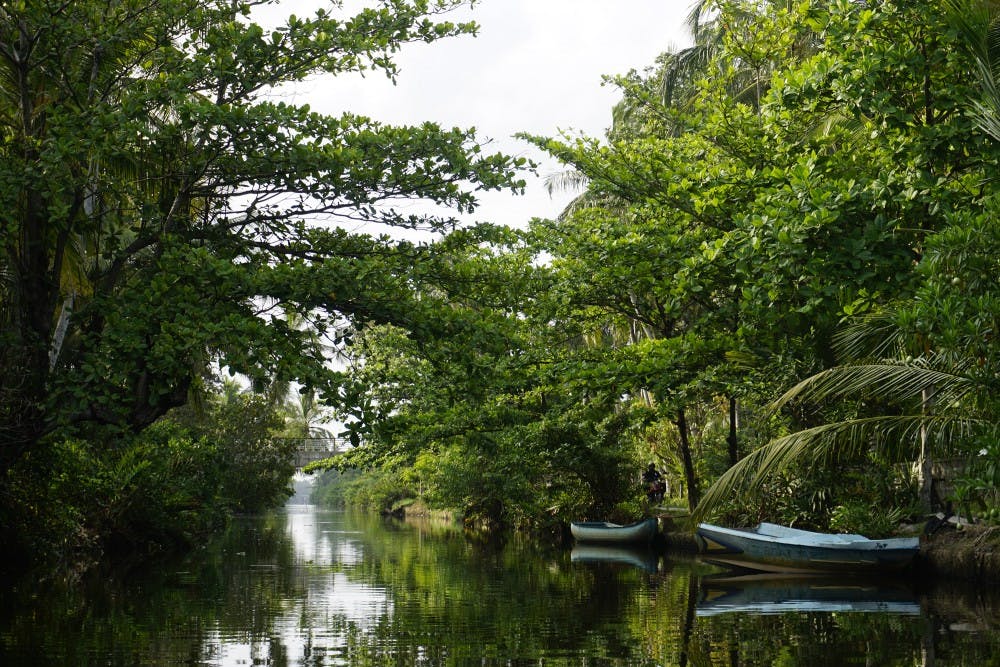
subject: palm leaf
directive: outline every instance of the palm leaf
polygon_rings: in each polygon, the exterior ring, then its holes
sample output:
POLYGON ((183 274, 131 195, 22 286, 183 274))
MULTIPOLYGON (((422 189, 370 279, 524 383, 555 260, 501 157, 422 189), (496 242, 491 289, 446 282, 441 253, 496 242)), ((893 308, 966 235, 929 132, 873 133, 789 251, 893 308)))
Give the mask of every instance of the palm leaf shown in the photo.
POLYGON ((718 507, 735 496, 745 496, 759 488, 767 478, 786 470, 796 462, 807 460, 822 464, 829 464, 848 459, 874 447, 903 459, 912 455, 922 432, 931 441, 940 445, 946 445, 980 430, 988 424, 980 420, 963 417, 913 414, 898 416, 883 416, 851 420, 827 424, 797 432, 774 440, 750 454, 728 470, 707 490, 692 514, 692 522, 700 521, 718 507))
POLYGON ((889 402, 904 405, 931 399, 933 403, 945 409, 959 403, 967 396, 979 389, 979 383, 962 373, 963 368, 936 368, 935 364, 941 362, 937 356, 928 360, 920 359, 903 362, 886 362, 874 364, 845 365, 829 369, 801 381, 772 403, 771 408, 777 410, 793 401, 804 401, 817 402, 830 399, 853 398, 864 396, 876 396, 889 402))
POLYGON ((902 358, 905 354, 906 339, 896 320, 896 312, 889 310, 856 317, 842 329, 835 334, 833 340, 834 347, 841 358, 858 360, 869 359, 902 358))
POLYGON ((1000 22, 994 2, 979 0, 946 0, 945 4, 950 22, 963 38, 962 46, 974 59, 984 98, 972 103, 972 115, 982 130, 995 139, 1000 140, 1000 88, 997 83, 1000 78, 1000 22))
POLYGON ((568 169, 562 171, 551 173, 544 178, 544 187, 547 193, 551 196, 557 193, 570 192, 579 192, 585 189, 590 182, 588 176, 578 169, 568 169))

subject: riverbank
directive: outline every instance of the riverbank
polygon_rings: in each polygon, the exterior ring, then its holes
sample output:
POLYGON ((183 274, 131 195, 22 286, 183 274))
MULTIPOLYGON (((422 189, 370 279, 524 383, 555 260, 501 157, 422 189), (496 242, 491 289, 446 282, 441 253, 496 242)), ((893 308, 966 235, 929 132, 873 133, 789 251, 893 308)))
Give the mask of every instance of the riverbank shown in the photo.
MULTIPOLYGON (((915 576, 923 580, 934 579, 962 580, 968 582, 987 582, 991 585, 1000 585, 1000 526, 964 525, 958 526, 945 523, 930 534, 920 535, 920 550, 912 568, 915 576)), ((693 534, 685 525, 685 516, 675 514, 661 514, 658 518, 660 527, 655 546, 667 552, 695 554, 699 551, 693 534)), ((408 518, 428 520, 432 519, 447 523, 459 523, 460 519, 452 513, 431 510, 422 502, 414 502, 399 511, 408 518)), ((922 525, 914 524, 912 529, 914 536, 922 530, 922 525)), ((571 540, 567 529, 565 539, 571 540)))
POLYGON ((941 577, 971 581, 983 581, 992 584, 1000 582, 1000 526, 966 525, 955 527, 946 525, 930 534, 921 537, 920 551, 915 563, 917 571, 922 577, 941 577))

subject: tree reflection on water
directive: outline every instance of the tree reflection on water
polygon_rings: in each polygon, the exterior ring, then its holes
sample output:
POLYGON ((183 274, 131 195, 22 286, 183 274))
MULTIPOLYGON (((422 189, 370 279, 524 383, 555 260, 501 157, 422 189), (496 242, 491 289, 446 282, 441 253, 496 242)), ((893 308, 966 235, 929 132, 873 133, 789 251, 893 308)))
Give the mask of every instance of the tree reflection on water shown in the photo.
POLYGON ((181 561, 161 563, 140 572, 107 572, 74 586, 21 581, 0 592, 0 665, 335 665, 580 664, 584 661, 626 665, 982 665, 998 653, 998 597, 989 591, 848 582, 721 581, 718 572, 695 561, 645 551, 605 553, 542 548, 528 540, 512 539, 502 545, 471 540, 454 526, 430 523, 404 524, 366 515, 320 511, 310 506, 289 506, 285 512, 238 520, 220 538, 181 561))

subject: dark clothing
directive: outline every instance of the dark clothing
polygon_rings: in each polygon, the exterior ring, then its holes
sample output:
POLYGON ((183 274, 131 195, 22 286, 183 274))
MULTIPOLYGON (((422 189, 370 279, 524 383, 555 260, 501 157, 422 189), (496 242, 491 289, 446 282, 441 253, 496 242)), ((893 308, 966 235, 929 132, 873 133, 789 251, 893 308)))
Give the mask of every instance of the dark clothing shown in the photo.
POLYGON ((657 502, 662 501, 665 493, 666 487, 661 474, 652 464, 642 473, 642 478, 643 482, 646 486, 646 495, 650 502, 657 502))

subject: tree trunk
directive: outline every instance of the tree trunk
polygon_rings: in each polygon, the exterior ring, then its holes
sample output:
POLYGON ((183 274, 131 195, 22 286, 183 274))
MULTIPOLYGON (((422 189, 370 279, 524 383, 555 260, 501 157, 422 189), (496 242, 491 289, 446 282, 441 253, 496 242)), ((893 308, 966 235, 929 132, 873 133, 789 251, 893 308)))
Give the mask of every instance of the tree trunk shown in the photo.
MULTIPOLYGON (((922 510, 928 514, 933 511, 932 500, 932 460, 927 429, 926 425, 921 425, 920 434, 920 449, 917 470, 918 477, 919 499, 922 510)), ((933 388, 927 388, 922 391, 922 412, 925 416, 929 415, 932 406, 933 388)))
POLYGON ((52 342, 49 353, 49 371, 51 372, 55 369, 65 338, 68 328, 75 300, 75 293, 71 293, 63 302, 52 338, 52 342))
POLYGON ((738 426, 738 404, 737 399, 733 396, 729 396, 729 433, 727 438, 729 462, 730 466, 735 466, 739 459, 737 432, 738 426))
POLYGON ((45 429, 44 409, 49 373, 49 350, 52 328, 53 298, 57 291, 52 282, 49 270, 50 257, 45 244, 48 227, 43 211, 44 203, 36 191, 30 190, 25 196, 24 221, 20 229, 20 236, 13 262, 15 278, 12 299, 12 321, 6 329, 3 353, 0 357, 4 377, 0 380, 0 478, 27 451, 35 445, 45 429))
POLYGON ((680 447, 680 452, 684 469, 686 483, 689 508, 693 511, 699 500, 699 493, 696 475, 693 464, 693 459, 690 447, 690 437, 689 430, 684 410, 682 408, 678 413, 676 424, 679 431, 680 447))

